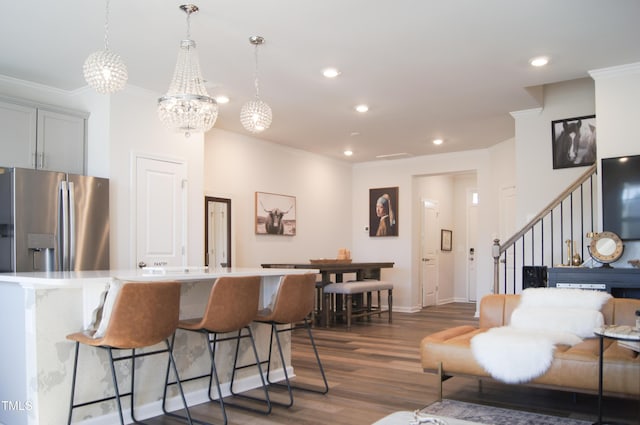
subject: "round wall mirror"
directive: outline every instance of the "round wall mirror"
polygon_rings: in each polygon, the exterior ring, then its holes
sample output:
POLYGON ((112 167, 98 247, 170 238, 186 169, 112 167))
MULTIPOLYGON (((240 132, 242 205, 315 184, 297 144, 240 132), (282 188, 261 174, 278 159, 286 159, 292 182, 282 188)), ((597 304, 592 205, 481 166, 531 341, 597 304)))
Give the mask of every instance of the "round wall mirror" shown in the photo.
POLYGON ((622 256, 623 250, 623 245, 622 241, 618 235, 612 232, 602 232, 600 233, 596 233, 593 237, 590 246, 590 254, 593 259, 603 264, 603 267, 612 267, 608 264, 617 261, 622 256))

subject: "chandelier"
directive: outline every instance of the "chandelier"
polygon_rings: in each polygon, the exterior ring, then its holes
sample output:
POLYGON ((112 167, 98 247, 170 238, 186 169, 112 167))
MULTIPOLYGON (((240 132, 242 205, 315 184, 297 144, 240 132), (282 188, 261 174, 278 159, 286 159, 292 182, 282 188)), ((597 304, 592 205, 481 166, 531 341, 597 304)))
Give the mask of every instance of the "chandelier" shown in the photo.
POLYGON ((272 112, 270 106, 261 100, 259 96, 258 61, 258 46, 265 42, 264 38, 260 36, 252 36, 249 40, 255 47, 254 55, 255 59, 255 77, 254 82, 256 94, 254 100, 250 100, 241 107, 240 120, 245 129, 253 133, 259 133, 269 128, 272 121, 272 112))
POLYGON ((203 83, 197 53, 195 49, 196 43, 190 37, 190 16, 199 10, 197 6, 190 4, 179 6, 187 15, 187 38, 181 41, 177 62, 169 89, 165 96, 158 98, 158 116, 167 128, 180 132, 184 132, 185 136, 189 137, 191 132, 205 132, 212 128, 216 121, 218 114, 218 106, 216 101, 208 95, 203 83))
POLYGON ((128 75, 126 66, 119 55, 111 51, 108 46, 109 16, 109 7, 110 1, 106 0, 106 7, 104 31, 104 49, 95 52, 89 55, 85 61, 83 67, 84 77, 89 86, 96 90, 99 94, 109 94, 121 90, 125 85, 127 81, 128 75))

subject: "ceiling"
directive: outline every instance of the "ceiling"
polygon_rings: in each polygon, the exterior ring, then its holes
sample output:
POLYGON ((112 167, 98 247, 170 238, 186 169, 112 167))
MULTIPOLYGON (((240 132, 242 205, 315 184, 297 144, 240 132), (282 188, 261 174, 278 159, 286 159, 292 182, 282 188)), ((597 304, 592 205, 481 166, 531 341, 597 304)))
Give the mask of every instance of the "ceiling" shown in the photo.
MULTIPOLYGON (((247 39, 258 34, 267 40, 258 51, 261 96, 273 109, 273 125, 258 138, 351 162, 371 161, 380 155, 408 154, 413 156, 488 147, 515 136, 511 111, 540 107, 540 85, 587 77, 588 71, 640 61, 640 1, 636 0, 483 0, 235 0, 195 1, 201 11, 191 17, 191 34, 197 45, 201 68, 210 95, 226 94, 232 101, 222 106, 215 127, 246 134, 239 122, 239 107, 254 96, 254 48, 247 39), (541 54, 551 58, 545 68, 530 67, 529 60, 541 54), (322 68, 337 67, 342 74, 333 80, 321 76, 322 68), (365 102, 371 109, 365 114, 354 112, 354 105, 365 102), (353 149, 353 157, 343 157, 344 149, 353 149), (430 142, 437 137, 445 141, 438 147, 430 142)), ((24 0, 4 3, 0 23, 0 74, 71 91, 85 87, 81 66, 88 55, 104 46, 105 0, 24 0)), ((180 40, 186 36, 186 16, 178 7, 183 0, 111 0, 109 48, 122 56, 128 68, 130 84, 164 95, 172 77, 180 40)))

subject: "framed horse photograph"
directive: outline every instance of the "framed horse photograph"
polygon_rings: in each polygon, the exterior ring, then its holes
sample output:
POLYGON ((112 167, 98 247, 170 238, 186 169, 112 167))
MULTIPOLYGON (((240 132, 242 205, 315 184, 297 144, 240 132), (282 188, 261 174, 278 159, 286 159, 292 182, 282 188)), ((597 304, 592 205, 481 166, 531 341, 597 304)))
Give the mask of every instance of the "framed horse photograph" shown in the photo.
POLYGON ((556 120, 551 122, 552 132, 553 169, 587 166, 594 164, 596 160, 596 119, 595 115, 556 120))

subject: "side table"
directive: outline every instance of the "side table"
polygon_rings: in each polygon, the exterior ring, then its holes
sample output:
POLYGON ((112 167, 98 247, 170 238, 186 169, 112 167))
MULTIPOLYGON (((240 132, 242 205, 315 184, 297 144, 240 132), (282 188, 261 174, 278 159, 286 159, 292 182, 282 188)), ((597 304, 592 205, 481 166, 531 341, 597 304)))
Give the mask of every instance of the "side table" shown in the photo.
POLYGON ((602 422, 603 372, 604 342, 604 338, 627 341, 640 341, 640 331, 632 326, 624 325, 607 325, 605 326, 594 329, 594 333, 599 337, 599 359, 598 392, 598 421, 593 424, 596 425, 619 425, 618 423, 612 422, 602 422))

